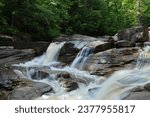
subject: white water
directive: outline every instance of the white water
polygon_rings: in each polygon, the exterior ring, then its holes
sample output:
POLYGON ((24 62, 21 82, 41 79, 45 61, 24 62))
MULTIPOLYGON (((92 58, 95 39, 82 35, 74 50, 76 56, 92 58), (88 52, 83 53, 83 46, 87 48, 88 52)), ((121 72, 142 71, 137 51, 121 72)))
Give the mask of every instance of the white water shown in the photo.
MULTIPOLYGON (((48 66, 53 65, 59 63, 57 61, 59 54, 60 51, 63 46, 64 46, 65 42, 60 43, 58 42, 53 42, 55 43, 51 43, 48 48, 46 52, 47 53, 45 53, 39 57, 37 57, 30 61, 25 63, 25 64, 20 63, 19 66, 29 67, 32 66, 40 66, 38 65, 43 66, 48 66)), ((15 65, 13 66, 17 66, 19 65, 15 65)))
POLYGON ((63 46, 65 43, 66 42, 60 43, 54 42, 56 43, 51 43, 46 52, 46 55, 44 60, 44 64, 48 64, 54 61, 57 61, 59 54, 60 50, 63 46))
POLYGON ((104 99, 121 99, 125 97, 123 96, 126 96, 128 91, 138 86, 142 86, 150 82, 150 69, 149 62, 150 56, 148 56, 150 51, 150 47, 146 47, 141 53, 139 57, 140 60, 142 60, 142 61, 138 61, 137 64, 136 68, 128 70, 121 70, 116 72, 110 77, 101 84, 96 84, 96 82, 91 83, 87 86, 82 86, 78 89, 74 91, 67 93, 60 94, 56 94, 52 96, 45 96, 37 99, 104 99), (94 89, 95 90, 94 93, 92 91, 92 95, 89 91, 90 89, 94 89), (97 88, 98 86, 100 88, 97 88), (142 70, 141 68, 142 66, 142 70), (149 65, 146 65, 147 64, 149 65))
MULTIPOLYGON (((150 47, 146 47, 141 53, 137 62, 136 68, 132 69, 125 70, 121 70, 116 72, 106 80, 102 77, 91 75, 88 72, 79 70, 74 67, 78 64, 83 65, 80 63, 84 63, 85 59, 91 54, 90 50, 91 49, 86 47, 82 49, 82 50, 75 59, 70 67, 67 66, 63 68, 50 67, 50 70, 55 71, 62 73, 66 72, 70 74, 72 79, 73 80, 78 82, 79 88, 76 90, 70 92, 66 92, 65 90, 60 84, 57 80, 57 76, 53 75, 49 75, 51 76, 46 79, 38 81, 40 82, 44 82, 51 85, 56 93, 54 94, 44 95, 37 99, 122 99, 129 90, 138 86, 142 86, 150 82, 150 64, 149 66, 150 60, 150 47)), ((57 61, 58 54, 60 50, 64 43, 65 42, 58 44, 55 43, 50 45, 45 55, 42 56, 33 60, 22 65, 26 66, 30 66, 35 65, 41 66, 47 63, 48 66, 52 64, 54 62, 52 61, 57 61)), ((21 73, 19 72, 15 72, 19 75, 21 75, 21 73)), ((49 70, 48 68, 47 71, 49 70)))
POLYGON ((137 62, 136 68, 141 69, 147 67, 149 67, 150 65, 150 46, 146 46, 143 51, 141 51, 140 55, 137 62))
POLYGON ((92 49, 88 47, 85 46, 78 54, 74 60, 71 65, 71 67, 76 67, 80 69, 82 69, 85 62, 89 56, 91 53, 92 55, 92 49))

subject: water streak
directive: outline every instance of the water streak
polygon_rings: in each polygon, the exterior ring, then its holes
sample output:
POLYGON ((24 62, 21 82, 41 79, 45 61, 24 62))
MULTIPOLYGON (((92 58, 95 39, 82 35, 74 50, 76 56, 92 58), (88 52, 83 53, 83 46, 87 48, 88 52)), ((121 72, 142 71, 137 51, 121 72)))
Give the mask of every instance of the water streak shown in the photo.
POLYGON ((78 67, 76 68, 82 69, 85 62, 89 56, 89 55, 93 53, 92 49, 89 47, 85 46, 78 54, 74 60, 71 65, 71 67, 78 67))

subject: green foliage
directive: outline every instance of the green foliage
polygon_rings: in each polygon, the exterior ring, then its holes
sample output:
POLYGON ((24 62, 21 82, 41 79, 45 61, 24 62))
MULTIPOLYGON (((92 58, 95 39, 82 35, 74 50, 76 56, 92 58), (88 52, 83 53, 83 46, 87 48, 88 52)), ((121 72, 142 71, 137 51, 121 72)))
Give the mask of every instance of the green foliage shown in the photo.
POLYGON ((142 21, 144 26, 150 26, 150 1, 146 0, 142 0, 141 2, 143 2, 141 4, 142 8, 141 6, 142 14, 142 21))
POLYGON ((4 3, 4 4, 1 9, 1 15, 3 19, 0 20, 5 28, 7 30, 2 30, 1 28, 1 32, 3 32, 7 34, 13 34, 21 32, 30 34, 32 36, 33 40, 49 40, 58 36, 59 36, 60 32, 60 24, 66 17, 67 19, 67 10, 66 12, 67 5, 61 3, 61 1, 46 0, 40 1, 42 0, 24 0, 20 1, 12 0, 5 0, 4 3), (13 31, 9 29, 13 29, 15 30, 17 29, 19 31, 13 31), (5 26, 4 25, 4 24, 8 26, 7 27, 5 26))
MULTIPOLYGON (((16 35, 19 33, 26 33, 32 36, 32 40, 46 40, 48 41, 60 35, 60 33, 64 33, 69 34, 78 33, 96 36, 97 35, 111 35, 115 34, 118 30, 122 30, 122 29, 138 25, 137 14, 137 0, 0 0, 0 33, 12 35, 16 35)), ((150 26, 149 21, 150 23, 150 2, 147 0, 141 0, 141 17, 143 25, 150 26)))

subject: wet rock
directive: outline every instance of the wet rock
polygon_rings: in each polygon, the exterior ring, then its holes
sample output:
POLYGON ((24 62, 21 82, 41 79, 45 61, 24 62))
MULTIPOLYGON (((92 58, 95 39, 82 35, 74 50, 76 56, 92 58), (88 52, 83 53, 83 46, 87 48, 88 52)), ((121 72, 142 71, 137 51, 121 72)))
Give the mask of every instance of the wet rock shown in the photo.
POLYGON ((125 98, 125 100, 150 100, 150 92, 144 91, 140 92, 134 92, 130 93, 128 97, 125 98))
POLYGON ((14 41, 14 38, 10 36, 6 35, 4 35, 0 34, 0 41, 10 41, 10 42, 14 41))
POLYGON ((32 79, 39 80, 46 78, 50 75, 49 74, 45 72, 41 71, 34 71, 32 75, 31 76, 32 79))
POLYGON ((8 57, 19 54, 22 52, 20 50, 12 49, 1 49, 0 54, 0 59, 8 57))
POLYGON ((87 46, 94 49, 93 52, 95 53, 107 50, 111 48, 112 48, 112 47, 111 43, 107 42, 99 41, 92 41, 94 42, 90 42, 87 46))
POLYGON ((31 86, 31 84, 28 86, 24 86, 23 88, 23 86, 15 88, 10 94, 9 99, 12 100, 26 100, 35 99, 33 98, 39 97, 46 93, 51 92, 53 92, 53 90, 51 86, 47 84, 38 82, 33 82, 31 86))
POLYGON ((69 92, 77 89, 78 87, 79 89, 78 83, 74 81, 70 78, 59 78, 59 83, 60 81, 61 86, 63 86, 67 92, 69 92))
POLYGON ((73 35, 69 38, 73 41, 93 41, 98 40, 96 38, 89 36, 79 34, 75 34, 73 35))
POLYGON ((70 36, 63 34, 61 34, 58 38, 54 39, 59 42, 69 41, 70 37, 70 36))
POLYGON ((19 41, 15 42, 9 42, 3 41, 5 42, 1 42, 0 45, 1 46, 12 46, 16 49, 18 50, 23 49, 33 49, 35 53, 36 56, 38 56, 44 53, 45 51, 46 53, 46 50, 50 43, 48 42, 19 42, 21 41, 17 42, 19 41))
POLYGON ((149 91, 150 91, 150 83, 149 83, 145 85, 144 84, 144 88, 149 91))
POLYGON ((93 88, 92 88, 88 90, 90 95, 92 95, 92 96, 96 94, 101 88, 102 87, 95 87, 93 88))
POLYGON ((88 71, 92 74, 101 76, 102 74, 102 76, 109 75, 115 71, 116 71, 123 68, 127 66, 130 67, 127 65, 131 64, 131 68, 133 65, 133 67, 135 66, 134 61, 138 59, 139 53, 138 48, 120 48, 116 49, 112 49, 97 53, 90 56, 89 57, 86 61, 86 62, 83 68, 84 69, 88 71))
POLYGON ((8 90, 12 90, 13 88, 12 82, 11 81, 0 74, 0 89, 8 90))
POLYGON ((71 77, 69 73, 65 73, 67 74, 61 74, 61 77, 66 78, 70 78, 71 77))
POLYGON ((12 64, 16 64, 18 63, 27 61, 32 59, 35 55, 35 53, 33 49, 24 49, 20 50, 20 49, 4 48, 6 49, 0 49, 0 64, 1 68, 11 67, 12 64))
POLYGON ((145 91, 144 87, 142 86, 138 86, 130 90, 130 92, 138 92, 145 91))
POLYGON ((13 75, 9 72, 8 71, 6 75, 4 71, 2 74, 0 72, 0 100, 7 100, 10 92, 17 86, 19 85, 19 83, 18 79, 14 78, 14 75, 13 75), (8 78, 11 77, 13 78, 8 78))
POLYGON ((116 41, 115 46, 116 48, 129 47, 133 47, 133 45, 130 41, 122 40, 117 42, 116 41))
POLYGON ((0 88, 0 100, 7 100, 9 95, 9 91, 5 90, 1 90, 0 88))
POLYGON ((67 92, 69 92, 77 89, 78 88, 80 87, 78 86, 77 82, 73 82, 69 81, 65 83, 65 87, 67 92))
POLYGON ((62 62, 63 63, 70 64, 75 58, 77 54, 80 50, 77 48, 75 48, 73 43, 65 43, 61 50, 60 51, 59 58, 58 56, 58 61, 62 62))
POLYGON ((125 30, 118 32, 118 40, 123 40, 132 41, 130 42, 134 44, 136 42, 144 42, 149 40, 148 33, 148 28, 142 27, 136 27, 132 28, 126 29, 125 30))

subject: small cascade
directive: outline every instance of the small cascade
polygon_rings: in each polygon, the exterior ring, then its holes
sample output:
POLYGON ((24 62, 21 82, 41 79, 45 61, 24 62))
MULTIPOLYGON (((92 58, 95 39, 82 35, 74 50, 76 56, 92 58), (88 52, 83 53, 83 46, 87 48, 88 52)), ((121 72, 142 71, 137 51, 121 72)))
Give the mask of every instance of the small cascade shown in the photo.
POLYGON ((65 42, 60 42, 62 43, 56 42, 53 43, 51 43, 47 49, 46 53, 45 53, 42 55, 38 57, 37 57, 30 61, 23 64, 21 63, 20 62, 19 66, 24 66, 28 67, 33 66, 47 66, 59 63, 57 61, 61 48, 64 46, 65 42))
POLYGON ((142 52, 140 54, 139 59, 138 57, 136 68, 138 69, 142 69, 142 68, 150 66, 150 46, 146 46, 142 52))
POLYGON ((51 43, 48 48, 46 52, 45 58, 43 64, 48 64, 54 61, 57 61, 59 54, 60 50, 63 46, 65 43, 65 42, 60 43, 54 42, 56 43, 51 43))
POLYGON ((85 46, 78 54, 74 60, 71 65, 71 67, 76 67, 80 69, 82 69, 85 62, 89 56, 89 55, 93 53, 93 50, 89 47, 85 46))

